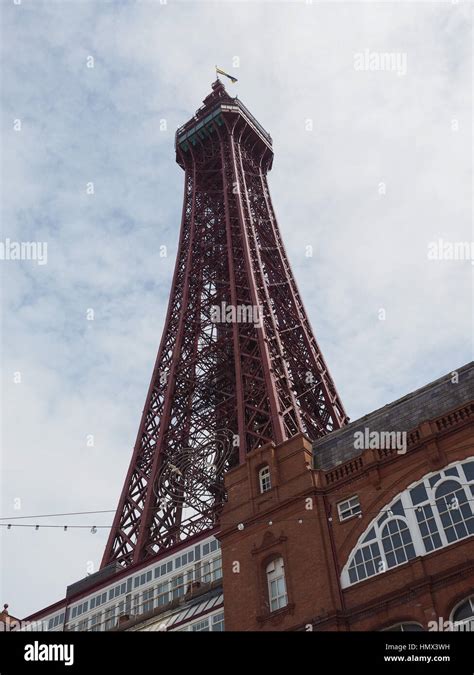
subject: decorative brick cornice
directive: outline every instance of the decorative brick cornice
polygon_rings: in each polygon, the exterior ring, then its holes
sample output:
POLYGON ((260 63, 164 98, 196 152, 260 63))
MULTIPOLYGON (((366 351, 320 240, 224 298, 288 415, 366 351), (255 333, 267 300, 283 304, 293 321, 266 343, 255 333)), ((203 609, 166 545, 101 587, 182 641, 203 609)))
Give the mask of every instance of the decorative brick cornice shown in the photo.
POLYGON ((467 421, 472 421, 474 418, 474 402, 471 402, 457 409, 452 412, 437 418, 432 422, 432 426, 436 427, 436 431, 441 432, 452 427, 460 425, 467 421))
MULTIPOLYGON (((473 423, 474 419, 474 401, 463 405, 448 413, 428 421, 422 423, 407 433, 407 452, 413 452, 432 443, 439 437, 473 423)), ((352 458, 348 461, 327 471, 323 471, 323 485, 327 487, 351 480, 373 466, 387 463, 398 456, 396 447, 387 449, 364 449, 361 454, 352 458)))

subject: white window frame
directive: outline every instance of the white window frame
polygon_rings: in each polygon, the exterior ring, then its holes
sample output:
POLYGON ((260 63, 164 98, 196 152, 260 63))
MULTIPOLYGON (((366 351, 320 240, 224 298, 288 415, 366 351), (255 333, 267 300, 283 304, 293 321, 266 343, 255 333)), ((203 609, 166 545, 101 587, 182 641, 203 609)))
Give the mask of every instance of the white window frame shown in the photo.
POLYGON ((210 617, 211 631, 218 632, 223 632, 225 629, 224 615, 224 611, 222 611, 216 614, 215 614, 210 617), (222 625, 222 630, 220 629, 216 629, 215 626, 218 625, 218 626, 222 625))
POLYGON ((455 605, 450 615, 450 619, 454 627, 454 631, 459 630, 456 626, 463 625, 471 624, 470 627, 474 627, 474 594, 466 597, 455 605), (471 611, 473 612, 472 616, 465 619, 461 619, 455 620, 454 617, 455 613, 467 602, 469 602, 471 606, 471 611))
MULTIPOLYGON (((72 626, 77 626, 79 620, 89 619, 88 630, 93 630, 92 617, 96 614, 101 614, 101 625, 100 630, 104 630, 106 621, 108 626, 116 623, 120 615, 124 613, 130 616, 137 616, 143 613, 145 607, 149 608, 162 607, 168 604, 173 596, 181 597, 194 580, 202 581, 202 572, 200 577, 197 570, 204 569, 207 583, 214 582, 222 577, 222 561, 219 541, 211 537, 207 542, 208 551, 205 556, 195 552, 195 546, 184 552, 187 556, 187 564, 174 571, 173 559, 146 569, 139 575, 128 577, 118 585, 116 582, 100 591, 95 590, 90 597, 68 609, 68 619, 65 625, 67 631, 72 626), (153 569, 165 567, 165 572, 157 578, 153 578, 153 569), (183 582, 177 586, 173 579, 183 576, 183 582), (133 579, 138 579, 140 583, 134 588, 133 579), (129 584, 132 588, 127 591, 129 584), (114 610, 114 616, 110 613, 114 610)), ((60 614, 44 617, 44 630, 52 631, 61 629, 64 612, 60 614), (49 620, 53 625, 49 628, 49 620)))
POLYGON ((112 630, 116 625, 116 606, 114 605, 105 609, 104 616, 104 631, 112 630))
POLYGON ((80 632, 87 632, 89 628, 89 617, 85 617, 78 621, 78 629, 76 629, 80 632))
POLYGON ((154 607, 155 592, 155 588, 156 587, 152 586, 145 589, 142 593, 142 604, 141 613, 146 613, 151 611, 154 607))
POLYGON ((361 514, 362 512, 359 496, 356 494, 349 498, 336 504, 337 505, 339 520, 341 522, 343 522, 361 514), (355 502, 354 504, 351 502, 355 502))
POLYGON ((155 597, 157 607, 162 607, 170 602, 170 579, 165 580, 160 582, 156 587, 157 592, 156 593, 156 599, 155 597))
POLYGON ((262 494, 272 489, 271 474, 269 465, 267 464, 260 469, 258 473, 260 494, 262 494))
POLYGON ((210 632, 210 629, 211 631, 209 616, 204 618, 190 624, 190 630, 193 632, 210 632))
POLYGON ((473 460, 472 456, 451 463, 439 470, 431 472, 407 486, 405 490, 395 496, 378 514, 366 528, 351 551, 341 574, 341 588, 346 588, 406 564, 406 561, 390 567, 386 563, 382 541, 381 532, 390 519, 397 518, 404 520, 410 532, 412 541, 415 551, 415 557, 425 556, 461 541, 467 540, 474 535, 469 534, 452 542, 448 542, 444 528, 438 510, 436 502, 436 489, 447 480, 458 482, 469 500, 469 485, 474 486, 474 481, 467 482, 467 477, 464 472, 463 465, 473 460), (349 575, 349 569, 356 553, 370 543, 378 543, 380 555, 385 565, 376 573, 359 580, 351 581, 349 575), (430 504, 442 545, 431 551, 426 551, 423 539, 416 515, 417 509, 430 504), (424 483, 427 493, 427 499, 414 505, 411 500, 410 491, 424 483), (392 506, 401 499, 405 517, 391 513, 392 506), (370 542, 362 543, 372 528, 375 528, 376 536, 370 542), (458 470, 459 476, 446 475, 445 471, 455 466, 458 470), (387 517, 379 527, 378 521, 385 511, 389 513, 387 517), (429 485, 429 480, 439 474, 439 477, 433 485, 429 485))
POLYGON ((271 612, 277 611, 288 605, 288 600, 284 562, 282 557, 278 557, 270 562, 266 567, 266 573, 268 597, 270 613, 271 612), (279 582, 283 581, 283 592, 280 592, 279 587, 279 582))
POLYGON ((100 611, 93 614, 92 613, 90 624, 90 631, 93 632, 99 632, 103 630, 102 625, 102 611, 100 611))

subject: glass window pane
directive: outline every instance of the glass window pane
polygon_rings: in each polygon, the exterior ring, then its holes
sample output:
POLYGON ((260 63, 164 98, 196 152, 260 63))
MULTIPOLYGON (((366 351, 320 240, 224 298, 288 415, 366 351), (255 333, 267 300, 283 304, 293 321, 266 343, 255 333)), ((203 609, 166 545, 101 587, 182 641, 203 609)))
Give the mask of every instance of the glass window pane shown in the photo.
POLYGON ((401 499, 400 499, 392 505, 391 510, 395 515, 399 515, 403 516, 405 515, 401 499))
POLYGON ((446 537, 449 543, 451 543, 457 540, 456 534, 454 528, 452 527, 448 527, 450 528, 445 528, 445 531, 446 537))
POLYGON ((362 543, 366 543, 371 540, 374 539, 375 539, 375 528, 371 528, 371 529, 364 539, 363 539, 362 543))
POLYGON ((365 579, 367 575, 365 569, 365 567, 361 565, 356 566, 357 572, 360 580, 365 579))
POLYGON ((396 561, 395 556, 393 552, 389 552, 391 553, 387 553, 386 558, 388 567, 390 568, 396 565, 396 561))
POLYGON ((409 544, 411 540, 411 538, 409 530, 406 529, 401 532, 401 537, 404 545, 405 544, 409 544))
POLYGON ((378 543, 375 543, 370 546, 371 551, 373 556, 375 557, 380 555, 380 551, 378 543))
POLYGON ((463 620, 471 618, 474 618, 474 612, 469 599, 464 603, 454 612, 453 617, 453 621, 463 620))
POLYGON ((459 472, 457 468, 456 467, 452 467, 448 469, 447 469, 444 471, 445 475, 457 476, 457 477, 459 476, 459 472))
POLYGON ((421 483, 410 490, 410 493, 412 504, 415 505, 428 500, 427 492, 424 483, 421 483))
POLYGON ((395 551, 395 555, 397 560, 398 565, 403 563, 407 560, 404 549, 396 549, 395 551))
POLYGON ((436 490, 436 498, 438 499, 444 496, 453 494, 459 489, 460 485, 457 481, 450 480, 446 480, 439 485, 436 490))
POLYGON ((435 547, 437 548, 441 547, 442 543, 440 535, 437 533, 436 533, 432 535, 433 542, 435 547))
POLYGON ((457 536, 458 539, 465 538, 468 534, 468 532, 464 522, 460 522, 462 523, 456 523, 455 525, 455 529, 457 536))
POLYGON ((388 515, 387 512, 384 512, 380 518, 378 519, 377 523, 379 527, 381 526, 383 522, 387 519, 388 515))
POLYGON ((392 545, 396 548, 398 548, 402 546, 402 541, 400 535, 401 534, 396 533, 398 534, 393 534, 392 539, 392 545))
POLYGON ((468 481, 474 481, 474 461, 469 461, 464 463, 463 464, 463 469, 465 474, 468 481))

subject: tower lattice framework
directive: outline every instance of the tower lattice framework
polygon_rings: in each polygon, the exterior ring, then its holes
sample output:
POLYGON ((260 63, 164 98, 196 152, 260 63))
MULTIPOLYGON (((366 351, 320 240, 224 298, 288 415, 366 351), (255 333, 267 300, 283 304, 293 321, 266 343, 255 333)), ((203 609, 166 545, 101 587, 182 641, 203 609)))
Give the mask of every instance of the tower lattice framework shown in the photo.
POLYGON ((165 325, 131 461, 101 566, 117 560, 124 566, 146 559, 216 525, 225 495, 222 477, 226 470, 245 459, 247 453, 269 442, 278 444, 302 431, 312 440, 346 424, 347 418, 319 347, 314 336, 287 259, 268 190, 267 177, 273 158, 271 137, 237 98, 230 97, 218 79, 194 117, 176 132, 176 160, 185 172, 183 209, 178 251, 165 325))

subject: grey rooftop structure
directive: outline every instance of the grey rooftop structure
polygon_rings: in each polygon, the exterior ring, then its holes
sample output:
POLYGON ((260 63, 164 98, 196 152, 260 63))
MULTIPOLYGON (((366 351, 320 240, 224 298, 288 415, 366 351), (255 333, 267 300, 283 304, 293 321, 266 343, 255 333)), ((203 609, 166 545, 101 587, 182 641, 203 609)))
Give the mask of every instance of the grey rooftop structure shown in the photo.
POLYGON ((354 447, 354 434, 367 428, 371 431, 410 431, 422 423, 474 400, 474 360, 467 364, 383 407, 374 411, 338 430, 313 442, 314 468, 327 471, 347 461, 360 454, 361 450, 354 447), (453 373, 458 373, 458 382, 454 381, 453 373))

